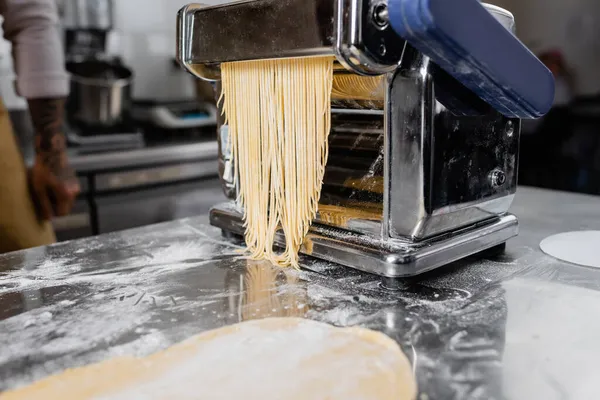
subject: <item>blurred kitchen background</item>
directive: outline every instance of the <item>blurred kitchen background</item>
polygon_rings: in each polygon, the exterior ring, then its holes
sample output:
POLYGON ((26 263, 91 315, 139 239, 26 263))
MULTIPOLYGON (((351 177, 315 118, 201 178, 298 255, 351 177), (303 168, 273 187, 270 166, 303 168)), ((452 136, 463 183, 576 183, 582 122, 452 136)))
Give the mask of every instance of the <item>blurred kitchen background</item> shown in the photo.
MULTIPOLYGON (((72 215, 54 221, 59 239, 66 240, 207 213, 211 205, 223 199, 217 173, 216 110, 210 85, 198 81, 181 70, 175 61, 175 17, 178 9, 190 1, 178 0, 57 0, 61 14, 67 65, 72 75, 72 94, 67 108, 68 114, 66 127, 72 163, 78 172, 83 190, 72 215)), ((520 184, 578 192, 600 194, 600 2, 596 0, 491 0, 490 2, 514 12, 516 18, 518 35, 552 70, 557 80, 557 94, 553 111, 543 119, 524 124, 522 138, 520 184)), ((10 43, 0 41, 0 93, 10 112, 26 158, 31 158, 32 129, 24 100, 14 94, 10 43)), ((203 4, 218 4, 226 1, 202 0, 203 4)))
MULTIPOLYGON (((82 191, 72 215, 53 220, 59 241, 104 233, 191 216, 206 214, 211 206, 224 199, 217 175, 216 115, 211 85, 196 81, 175 63, 176 12, 188 2, 180 0, 58 0, 68 69, 72 74, 72 92, 67 107, 67 134, 72 164, 79 175, 82 191)), ((31 136, 33 132, 25 101, 15 95, 13 87, 14 76, 9 43, 3 40, 0 44, 0 92, 9 110, 26 158, 31 159, 33 152, 31 136)))
POLYGON ((492 3, 512 11, 516 19, 517 35, 553 72, 557 82, 554 109, 541 120, 524 122, 521 140, 521 157, 519 179, 519 184, 583 193, 600 194, 600 2, 596 0, 493 0, 492 3))

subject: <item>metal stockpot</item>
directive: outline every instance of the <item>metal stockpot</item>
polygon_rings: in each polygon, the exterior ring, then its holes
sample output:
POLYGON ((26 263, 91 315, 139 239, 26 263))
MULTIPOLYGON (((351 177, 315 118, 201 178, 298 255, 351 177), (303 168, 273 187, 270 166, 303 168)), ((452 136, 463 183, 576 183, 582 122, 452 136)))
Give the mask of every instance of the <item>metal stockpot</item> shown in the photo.
POLYGON ((64 27, 67 29, 86 29, 111 30, 113 27, 113 11, 114 5, 112 0, 60 0, 58 3, 64 27))
POLYGON ((133 74, 131 70, 122 65, 105 61, 97 61, 72 62, 67 64, 67 69, 71 75, 71 93, 68 104, 69 116, 76 121, 87 125, 107 127, 120 123, 130 106, 133 74))

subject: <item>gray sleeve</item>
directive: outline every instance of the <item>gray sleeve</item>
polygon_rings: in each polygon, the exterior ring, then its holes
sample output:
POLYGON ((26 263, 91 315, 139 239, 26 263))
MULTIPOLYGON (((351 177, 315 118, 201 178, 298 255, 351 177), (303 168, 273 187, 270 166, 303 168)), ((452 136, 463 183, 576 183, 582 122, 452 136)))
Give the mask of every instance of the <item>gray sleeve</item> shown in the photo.
POLYGON ((3 28, 5 38, 11 42, 13 47, 13 57, 17 79, 16 88, 18 94, 28 99, 66 97, 69 91, 69 77, 65 70, 64 56, 59 29, 59 19, 55 0, 0 0, 0 10, 4 19, 3 28))

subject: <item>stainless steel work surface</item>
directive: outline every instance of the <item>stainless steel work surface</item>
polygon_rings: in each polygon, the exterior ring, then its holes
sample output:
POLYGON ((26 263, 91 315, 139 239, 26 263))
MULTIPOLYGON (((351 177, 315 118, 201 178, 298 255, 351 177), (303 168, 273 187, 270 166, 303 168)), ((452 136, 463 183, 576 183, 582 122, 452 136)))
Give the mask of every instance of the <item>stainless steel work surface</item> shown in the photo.
MULTIPOLYGON (((96 154, 80 154, 75 150, 70 150, 70 156, 69 160, 73 168, 80 174, 109 170, 122 170, 126 168, 137 168, 151 165, 154 166, 173 162, 181 163, 207 159, 216 160, 218 152, 218 146, 215 140, 203 142, 158 147, 116 152, 108 152, 96 154)), ((215 167, 210 172, 211 175, 216 175, 217 168, 215 163, 215 167)))
POLYGON ((263 316, 299 315, 341 326, 361 325, 384 332, 399 342, 413 364, 420 389, 430 399, 580 399, 599 398, 600 388, 596 383, 600 370, 600 271, 564 264, 540 253, 538 241, 551 234, 568 230, 600 229, 600 198, 520 188, 512 212, 521 218, 521 235, 509 243, 506 253, 497 257, 473 258, 452 264, 416 281, 403 281, 396 292, 382 287, 380 278, 305 257, 302 270, 273 273, 273 284, 263 288, 249 285, 248 264, 240 255, 240 246, 222 238, 219 231, 203 224, 207 218, 190 219, 0 256, 0 311, 0 390, 16 387, 65 369, 123 355, 146 355, 201 332, 243 320, 263 316), (247 290, 262 290, 264 302, 270 295, 286 301, 247 304, 247 290))

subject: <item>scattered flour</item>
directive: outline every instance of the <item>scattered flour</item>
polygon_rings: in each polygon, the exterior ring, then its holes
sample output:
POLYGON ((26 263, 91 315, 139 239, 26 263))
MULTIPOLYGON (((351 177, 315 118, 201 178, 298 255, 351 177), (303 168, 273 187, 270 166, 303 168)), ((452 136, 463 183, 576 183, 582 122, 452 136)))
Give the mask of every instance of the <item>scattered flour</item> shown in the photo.
POLYGON ((70 248, 71 244, 57 244, 42 252, 31 252, 35 257, 26 261, 29 268, 0 273, 0 296, 17 299, 20 313, 0 321, 0 391, 40 378, 54 371, 103 359, 120 351, 124 354, 146 355, 183 339, 202 329, 198 325, 196 313, 201 307, 215 305, 229 294, 219 290, 194 294, 180 291, 178 287, 195 288, 179 278, 200 270, 203 264, 214 261, 215 256, 231 259, 239 258, 238 247, 227 242, 223 242, 188 226, 185 221, 169 232, 162 231, 140 235, 108 235, 101 241, 95 238, 80 241, 81 247, 74 251, 62 251, 70 248), (183 325, 177 331, 172 321, 183 317, 183 325), (154 324, 161 327, 161 333, 151 331, 154 324))

